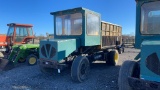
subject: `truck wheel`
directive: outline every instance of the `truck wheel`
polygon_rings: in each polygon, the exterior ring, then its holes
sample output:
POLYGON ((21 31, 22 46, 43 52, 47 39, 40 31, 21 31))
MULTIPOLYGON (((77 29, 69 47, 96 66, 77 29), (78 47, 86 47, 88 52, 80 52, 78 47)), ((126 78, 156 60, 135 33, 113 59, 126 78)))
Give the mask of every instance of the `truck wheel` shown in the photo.
POLYGON ((122 48, 118 48, 118 53, 121 54, 122 54, 123 50, 122 52, 122 48))
POLYGON ((28 56, 26 60, 28 64, 28 65, 32 66, 37 64, 38 57, 36 55, 32 54, 28 56))
POLYGON ((84 56, 79 56, 75 58, 72 64, 71 69, 71 74, 72 80, 76 81, 77 82, 82 82, 87 79, 89 73, 90 65, 89 60, 84 56))
POLYGON ((107 64, 113 66, 117 65, 119 58, 119 54, 117 50, 112 50, 114 51, 110 51, 108 55, 110 55, 107 57, 109 57, 107 61, 106 62, 107 64))
POLYGON ((139 66, 137 62, 133 61, 125 61, 122 65, 119 72, 118 82, 119 90, 131 90, 133 89, 129 86, 128 77, 134 77, 138 78, 139 76, 139 66))
POLYGON ((125 50, 123 46, 122 51, 124 54, 124 50, 125 50))

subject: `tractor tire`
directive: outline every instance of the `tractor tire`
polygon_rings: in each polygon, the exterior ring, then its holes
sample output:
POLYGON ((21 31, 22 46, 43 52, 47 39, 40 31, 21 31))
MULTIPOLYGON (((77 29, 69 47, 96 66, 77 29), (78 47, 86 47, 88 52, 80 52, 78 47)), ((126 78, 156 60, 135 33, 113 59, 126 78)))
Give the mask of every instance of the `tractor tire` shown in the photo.
POLYGON ((73 81, 77 82, 81 82, 85 81, 88 77, 89 72, 90 68, 90 64, 88 59, 84 56, 79 56, 75 58, 72 64, 71 69, 71 76, 73 81))
POLYGON ((11 52, 12 48, 12 46, 7 46, 6 49, 5 53, 9 54, 11 52))
POLYGON ((27 57, 26 61, 30 67, 31 66, 32 66, 37 64, 38 58, 36 55, 32 54, 28 56, 27 57))
POLYGON ((18 63, 24 63, 26 60, 24 58, 20 58, 18 61, 18 63))
POLYGON ((110 51, 108 55, 108 60, 106 62, 108 65, 115 66, 117 65, 119 58, 119 54, 117 50, 112 50, 114 51, 110 51))
POLYGON ((119 72, 118 82, 119 90, 131 90, 133 89, 129 86, 128 77, 134 77, 138 78, 139 76, 139 67, 138 63, 134 61, 128 61, 130 60, 126 61, 122 64, 122 65, 119 72))

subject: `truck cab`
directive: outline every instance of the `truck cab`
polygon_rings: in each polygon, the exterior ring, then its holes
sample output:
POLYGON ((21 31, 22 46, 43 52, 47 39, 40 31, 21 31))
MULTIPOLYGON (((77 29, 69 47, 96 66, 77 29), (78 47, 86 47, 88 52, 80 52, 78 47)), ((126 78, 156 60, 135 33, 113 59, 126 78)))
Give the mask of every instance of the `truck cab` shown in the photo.
POLYGON ((73 38, 77 38, 81 41, 80 45, 83 46, 87 46, 100 45, 100 32, 101 26, 100 28, 101 22, 100 14, 84 8, 73 8, 75 9, 63 10, 65 11, 52 12, 51 15, 54 15, 54 30, 54 35, 55 39, 60 39, 73 38), (93 40, 94 40, 94 42, 90 42, 93 40))
POLYGON ((131 90, 133 89, 138 90, 136 89, 143 90, 160 90, 160 67, 159 69, 160 63, 160 59, 159 61, 160 55, 160 51, 159 53, 160 47, 159 48, 160 44, 160 1, 158 0, 136 0, 136 26, 135 47, 142 50, 141 51, 135 58, 135 61, 126 61, 123 63, 119 73, 119 89, 122 90, 131 90))

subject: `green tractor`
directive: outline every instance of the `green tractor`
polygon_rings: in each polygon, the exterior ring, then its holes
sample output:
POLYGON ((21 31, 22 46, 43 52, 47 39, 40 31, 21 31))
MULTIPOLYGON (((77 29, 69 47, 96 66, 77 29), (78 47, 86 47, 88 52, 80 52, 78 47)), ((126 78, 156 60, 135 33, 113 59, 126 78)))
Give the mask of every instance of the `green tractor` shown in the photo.
POLYGON ((34 37, 32 27, 32 25, 28 24, 20 24, 12 23, 7 25, 9 26, 9 27, 7 35, 5 41, 6 39, 6 46, 5 44, 6 49, 2 49, 7 51, 4 52, 9 52, 4 54, 8 54, 4 56, 6 57, 0 59, 0 71, 5 70, 11 69, 18 63, 22 63, 26 62, 29 65, 33 65, 37 64, 37 62, 39 55, 38 56, 39 50, 39 44, 34 44, 34 37), (32 44, 29 44, 30 43, 32 44))
POLYGON ((118 83, 119 87, 120 90, 160 90, 160 0, 136 0, 136 27, 135 46, 136 48, 141 49, 141 52, 137 55, 133 61, 129 60, 124 62, 121 67, 119 73, 118 83))
POLYGON ((102 21, 101 22, 101 17, 99 13, 80 7, 79 8, 75 8, 61 11, 53 12, 52 11, 51 15, 54 15, 54 39, 41 40, 40 43, 39 53, 40 69, 43 73, 48 73, 53 72, 54 68, 55 69, 60 73, 65 67, 71 67, 71 76, 74 81, 78 82, 82 82, 86 80, 88 76, 90 67, 90 63, 91 63, 97 60, 103 61, 107 64, 105 65, 110 65, 115 66, 117 63, 119 59, 119 54, 118 52, 122 53, 125 49, 121 46, 122 42, 122 37, 121 33, 122 31, 122 27, 118 25, 102 21))

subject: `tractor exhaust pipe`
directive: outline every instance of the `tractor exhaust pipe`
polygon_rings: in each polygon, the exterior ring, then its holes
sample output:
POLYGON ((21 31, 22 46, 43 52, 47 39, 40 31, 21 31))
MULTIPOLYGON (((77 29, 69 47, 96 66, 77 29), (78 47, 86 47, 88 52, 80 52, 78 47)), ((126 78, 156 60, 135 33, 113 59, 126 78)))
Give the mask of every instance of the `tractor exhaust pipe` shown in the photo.
POLYGON ((6 59, 0 59, 0 71, 4 71, 9 70, 13 68, 14 68, 14 63, 6 59))

